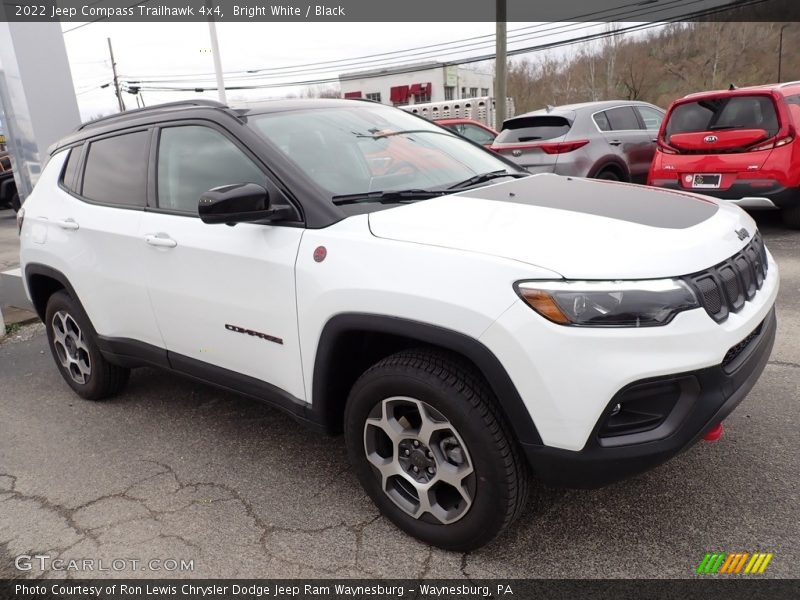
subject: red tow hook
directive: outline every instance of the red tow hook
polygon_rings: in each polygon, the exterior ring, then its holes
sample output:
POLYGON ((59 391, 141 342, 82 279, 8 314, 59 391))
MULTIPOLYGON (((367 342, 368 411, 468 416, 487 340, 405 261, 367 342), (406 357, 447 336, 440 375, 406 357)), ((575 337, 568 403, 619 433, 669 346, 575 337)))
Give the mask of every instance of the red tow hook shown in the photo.
POLYGON ((710 442, 714 442, 719 440, 722 436, 724 428, 722 423, 719 423, 706 433, 703 437, 703 439, 710 442))

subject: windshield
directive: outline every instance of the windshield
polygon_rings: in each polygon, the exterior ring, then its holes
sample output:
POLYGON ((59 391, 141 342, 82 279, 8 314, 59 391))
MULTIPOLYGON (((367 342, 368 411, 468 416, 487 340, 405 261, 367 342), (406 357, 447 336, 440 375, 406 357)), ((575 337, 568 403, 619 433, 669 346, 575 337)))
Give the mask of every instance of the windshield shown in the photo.
POLYGON ((444 189, 478 175, 505 169, 517 174, 515 169, 488 152, 429 122, 394 108, 371 104, 353 103, 352 107, 321 108, 263 114, 249 117, 248 122, 257 132, 276 146, 304 171, 306 175, 334 197, 383 191, 444 189))

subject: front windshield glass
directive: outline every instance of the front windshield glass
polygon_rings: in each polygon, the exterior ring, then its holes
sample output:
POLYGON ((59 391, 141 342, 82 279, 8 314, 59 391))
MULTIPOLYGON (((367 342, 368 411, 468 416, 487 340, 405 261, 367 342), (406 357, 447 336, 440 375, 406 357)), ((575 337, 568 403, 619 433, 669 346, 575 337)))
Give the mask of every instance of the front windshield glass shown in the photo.
POLYGON ((275 145, 305 172, 309 177, 333 196, 415 189, 443 189, 477 175, 506 169, 513 173, 515 169, 488 152, 437 126, 403 111, 384 106, 353 102, 353 106, 331 107, 281 112, 250 116, 247 121, 257 132, 275 145))

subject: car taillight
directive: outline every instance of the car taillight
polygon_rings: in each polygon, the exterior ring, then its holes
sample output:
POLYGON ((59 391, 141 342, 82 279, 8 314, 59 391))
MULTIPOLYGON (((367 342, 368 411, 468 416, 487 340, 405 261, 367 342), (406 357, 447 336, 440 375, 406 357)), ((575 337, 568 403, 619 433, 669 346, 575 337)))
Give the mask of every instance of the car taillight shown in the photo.
POLYGON ((795 138, 791 135, 781 138, 781 139, 757 146, 749 149, 750 152, 767 150, 777 148, 791 143, 795 138))
POLYGON ((657 143, 657 150, 663 153, 668 154, 678 154, 678 151, 671 147, 666 144, 663 140, 659 139, 657 143))
POLYGON ((552 143, 547 143, 538 145, 546 154, 559 154, 571 152, 580 148, 588 144, 590 140, 577 140, 575 141, 552 143))

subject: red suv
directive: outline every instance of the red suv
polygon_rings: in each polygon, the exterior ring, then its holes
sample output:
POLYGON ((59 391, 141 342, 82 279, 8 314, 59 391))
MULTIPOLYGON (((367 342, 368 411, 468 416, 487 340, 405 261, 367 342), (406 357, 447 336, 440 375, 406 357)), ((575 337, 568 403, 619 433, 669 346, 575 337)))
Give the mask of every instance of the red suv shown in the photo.
POLYGON ((800 119, 800 82, 692 94, 674 102, 669 108, 658 135, 658 149, 650 169, 648 183, 653 186, 697 192, 732 202, 744 208, 780 208, 785 225, 800 229, 800 145, 796 140, 800 119))

